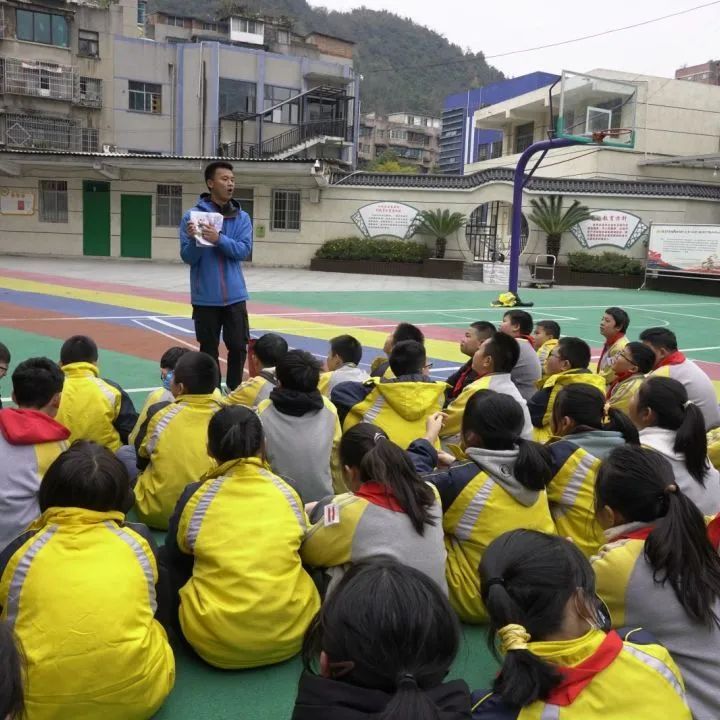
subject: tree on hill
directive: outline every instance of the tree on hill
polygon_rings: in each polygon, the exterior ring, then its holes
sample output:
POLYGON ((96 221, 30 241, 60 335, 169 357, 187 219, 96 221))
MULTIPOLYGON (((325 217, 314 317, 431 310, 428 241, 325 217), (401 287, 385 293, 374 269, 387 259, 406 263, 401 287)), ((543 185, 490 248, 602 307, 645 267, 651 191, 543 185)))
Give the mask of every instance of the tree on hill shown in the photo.
POLYGON ((410 164, 403 163, 394 151, 390 150, 386 150, 378 156, 375 160, 368 163, 364 169, 370 172, 404 174, 415 174, 419 173, 419 166, 410 164))

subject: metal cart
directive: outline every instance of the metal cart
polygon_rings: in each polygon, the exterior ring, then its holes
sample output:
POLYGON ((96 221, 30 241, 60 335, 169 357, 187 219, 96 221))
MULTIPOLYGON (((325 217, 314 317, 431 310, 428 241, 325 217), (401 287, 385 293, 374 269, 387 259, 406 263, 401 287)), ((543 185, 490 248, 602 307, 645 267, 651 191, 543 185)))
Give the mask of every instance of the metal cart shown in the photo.
POLYGON ((539 254, 535 256, 535 262, 528 264, 529 275, 523 279, 522 285, 536 288, 543 287, 553 287, 555 280, 555 268, 557 260, 556 256, 545 254, 539 254))

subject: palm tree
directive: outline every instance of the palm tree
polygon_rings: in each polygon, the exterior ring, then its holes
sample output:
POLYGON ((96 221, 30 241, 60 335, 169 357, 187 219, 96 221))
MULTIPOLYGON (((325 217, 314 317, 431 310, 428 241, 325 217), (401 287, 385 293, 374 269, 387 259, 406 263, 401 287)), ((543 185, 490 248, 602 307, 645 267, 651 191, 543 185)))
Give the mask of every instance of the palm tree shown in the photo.
POLYGON ((466 224, 466 218, 461 212, 455 212, 451 213, 448 209, 443 210, 439 209, 433 210, 426 210, 419 213, 413 234, 429 235, 436 239, 436 258, 444 258, 446 246, 448 236, 454 233, 466 224))
POLYGON ((563 196, 552 195, 547 198, 531 199, 531 205, 533 209, 529 217, 540 229, 546 233, 546 253, 558 257, 563 233, 570 231, 575 225, 587 220, 594 219, 588 208, 582 205, 579 200, 574 200, 571 206, 563 213, 563 196))

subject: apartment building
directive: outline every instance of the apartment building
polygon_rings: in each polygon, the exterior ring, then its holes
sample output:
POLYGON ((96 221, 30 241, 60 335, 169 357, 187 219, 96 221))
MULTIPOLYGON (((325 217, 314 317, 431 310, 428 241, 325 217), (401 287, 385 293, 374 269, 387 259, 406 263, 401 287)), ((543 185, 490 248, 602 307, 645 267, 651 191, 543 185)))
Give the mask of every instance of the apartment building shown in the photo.
POLYGON ((675 73, 675 79, 695 82, 712 85, 720 85, 720 61, 710 61, 703 64, 692 66, 686 66, 678 69, 675 73))

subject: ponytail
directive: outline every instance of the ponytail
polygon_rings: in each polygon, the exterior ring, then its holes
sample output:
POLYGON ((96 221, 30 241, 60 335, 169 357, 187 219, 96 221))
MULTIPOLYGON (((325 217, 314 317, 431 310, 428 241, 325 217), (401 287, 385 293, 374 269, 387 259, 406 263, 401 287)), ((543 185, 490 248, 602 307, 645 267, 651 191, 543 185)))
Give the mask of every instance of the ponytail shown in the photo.
POLYGON ((515 478, 527 489, 538 491, 545 489, 553 476, 551 464, 552 460, 549 450, 540 444, 518 437, 516 441, 519 450, 513 473, 515 478))
POLYGON ((686 401, 684 405, 684 412, 682 421, 676 432, 674 447, 675 452, 684 455, 686 468, 691 476, 704 487, 705 477, 710 469, 707 456, 707 438, 704 417, 700 409, 690 401, 686 401))
POLYGON ((602 424, 602 429, 607 430, 613 430, 619 432, 627 443, 633 445, 639 445, 639 434, 637 429, 628 416, 623 412, 615 408, 609 408, 607 415, 608 420, 602 424))
POLYGON ((377 716, 378 720, 442 720, 436 705, 430 698, 419 686, 414 676, 409 672, 400 677, 397 683, 395 692, 382 713, 377 716))
POLYGON ((208 450, 210 455, 220 463, 251 457, 258 455, 262 446, 263 438, 263 432, 262 425, 257 415, 247 407, 237 405, 224 407, 212 416, 208 428, 208 450))

